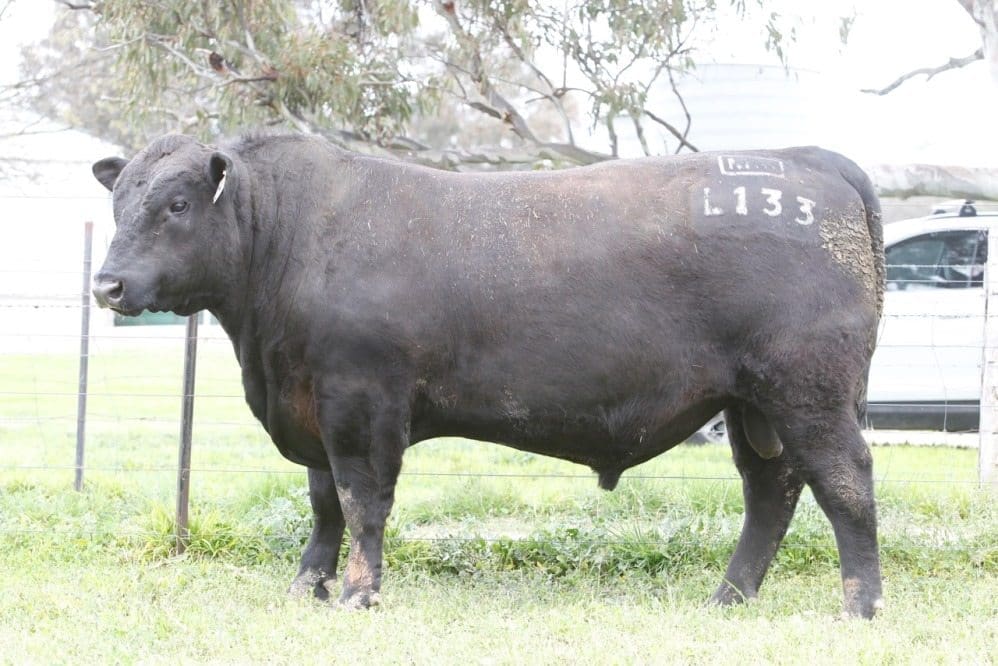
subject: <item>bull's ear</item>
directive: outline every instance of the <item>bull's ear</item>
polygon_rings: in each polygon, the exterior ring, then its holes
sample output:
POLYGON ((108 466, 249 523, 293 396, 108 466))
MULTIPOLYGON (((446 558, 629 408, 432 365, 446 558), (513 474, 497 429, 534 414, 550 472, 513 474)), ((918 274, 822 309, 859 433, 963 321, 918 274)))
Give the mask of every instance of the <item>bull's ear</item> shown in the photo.
POLYGON ((224 189, 232 167, 232 161, 226 154, 219 152, 215 152, 210 156, 207 173, 209 181, 214 190, 213 203, 218 201, 224 189))
POLYGON ((101 160, 93 164, 92 171, 96 179, 110 191, 112 191, 115 183, 121 172, 129 161, 119 157, 110 157, 101 160))

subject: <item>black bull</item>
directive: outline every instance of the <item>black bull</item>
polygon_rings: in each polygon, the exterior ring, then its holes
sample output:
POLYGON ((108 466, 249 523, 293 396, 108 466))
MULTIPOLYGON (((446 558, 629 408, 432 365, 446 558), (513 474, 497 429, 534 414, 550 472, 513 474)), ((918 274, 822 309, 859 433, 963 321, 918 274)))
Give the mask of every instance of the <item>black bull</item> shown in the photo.
POLYGON ((436 436, 466 436, 590 465, 605 489, 613 489, 623 471, 672 448, 723 408, 745 498, 745 527, 714 601, 724 605, 755 596, 807 482, 833 526, 838 545, 847 613, 870 617, 882 602, 870 452, 857 425, 882 302, 883 264, 879 205, 865 174, 842 156, 815 147, 629 160, 547 173, 455 174, 353 154, 318 139, 295 136, 247 136, 216 149, 180 135, 157 139, 131 161, 111 157, 93 165, 96 178, 112 191, 117 229, 94 289, 98 302, 128 315, 148 310, 213 313, 230 336, 242 370, 247 402, 284 456, 307 467, 315 523, 292 589, 326 598, 335 578, 344 527, 352 538, 340 601, 355 608, 377 604, 382 574, 383 534, 404 452, 412 444, 436 436))

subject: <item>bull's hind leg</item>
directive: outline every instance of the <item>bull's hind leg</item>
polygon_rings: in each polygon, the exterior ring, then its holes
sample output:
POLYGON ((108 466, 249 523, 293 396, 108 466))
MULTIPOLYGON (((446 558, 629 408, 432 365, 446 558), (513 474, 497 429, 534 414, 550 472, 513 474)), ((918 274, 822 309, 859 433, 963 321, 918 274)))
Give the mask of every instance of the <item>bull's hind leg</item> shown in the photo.
POLYGON ((786 455, 765 459, 756 452, 746 436, 742 406, 726 409, 725 420, 734 460, 741 476, 745 508, 744 523, 739 541, 721 584, 711 598, 712 602, 724 605, 730 605, 756 596, 759 587, 782 540, 795 510, 804 482, 792 467, 786 455))
POLYGON ((819 504, 831 523, 838 547, 844 594, 844 610, 847 615, 869 618, 883 605, 872 472, 872 455, 861 434, 854 412, 845 409, 842 414, 830 414, 824 419, 808 418, 805 423, 791 424, 781 435, 787 448, 794 451, 804 477, 819 504))
POLYGON ((330 592, 326 584, 335 580, 340 549, 345 527, 345 522, 331 471, 310 468, 308 472, 309 496, 313 514, 313 526, 309 540, 304 550, 298 573, 290 587, 289 593, 296 596, 304 596, 313 595, 323 600, 328 599, 330 592))

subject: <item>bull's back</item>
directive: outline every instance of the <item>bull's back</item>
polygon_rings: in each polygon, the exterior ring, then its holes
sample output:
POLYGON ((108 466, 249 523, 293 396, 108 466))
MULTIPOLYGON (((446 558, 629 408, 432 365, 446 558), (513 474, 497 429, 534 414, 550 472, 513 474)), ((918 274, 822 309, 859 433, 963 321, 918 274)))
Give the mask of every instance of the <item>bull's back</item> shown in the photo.
POLYGON ((736 329, 755 325, 755 311, 799 310, 804 319, 821 313, 824 303, 852 303, 861 308, 877 300, 879 288, 874 248, 861 195, 844 179, 830 154, 814 148, 752 153, 729 153, 622 161, 550 173, 466 175, 407 168, 402 178, 395 174, 369 179, 375 189, 397 184, 390 197, 353 215, 359 272, 369 271, 383 298, 394 288, 399 307, 410 302, 413 285, 422 293, 415 303, 432 326, 458 316, 452 326, 478 328, 482 338, 503 341, 498 331, 557 340, 559 334, 585 325, 594 340, 650 345, 662 336, 702 335, 699 323, 736 329))

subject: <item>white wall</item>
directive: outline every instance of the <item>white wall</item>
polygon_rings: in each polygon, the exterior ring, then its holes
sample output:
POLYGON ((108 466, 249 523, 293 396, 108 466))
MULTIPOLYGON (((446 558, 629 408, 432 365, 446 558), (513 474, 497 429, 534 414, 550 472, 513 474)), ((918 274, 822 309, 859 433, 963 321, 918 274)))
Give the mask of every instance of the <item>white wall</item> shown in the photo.
MULTIPOLYGON (((90 165, 101 157, 121 153, 115 147, 76 131, 61 131, 59 127, 26 113, 6 113, 0 120, 0 213, 0 354, 32 350, 72 350, 79 346, 85 221, 94 222, 94 270, 98 267, 108 245, 113 227, 109 194, 92 176, 90 165)), ((94 312, 92 316, 94 331, 110 329, 112 315, 105 311, 94 312)))

